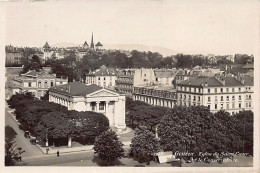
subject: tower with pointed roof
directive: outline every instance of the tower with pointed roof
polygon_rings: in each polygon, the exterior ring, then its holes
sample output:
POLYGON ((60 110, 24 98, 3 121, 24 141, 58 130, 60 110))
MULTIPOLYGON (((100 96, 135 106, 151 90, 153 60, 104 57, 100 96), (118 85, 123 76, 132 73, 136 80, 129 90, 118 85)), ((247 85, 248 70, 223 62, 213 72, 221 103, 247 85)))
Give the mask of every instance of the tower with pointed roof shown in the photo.
POLYGON ((44 44, 43 48, 44 56, 44 60, 47 60, 51 58, 53 53, 50 46, 46 40, 45 46, 44 44))
POLYGON ((94 50, 94 46, 93 37, 93 33, 92 31, 92 35, 90 48, 94 50))
POLYGON ((99 42, 95 45, 97 51, 102 50, 103 45, 99 42))
POLYGON ((86 41, 85 41, 83 45, 83 48, 87 48, 85 49, 89 48, 89 46, 86 41))

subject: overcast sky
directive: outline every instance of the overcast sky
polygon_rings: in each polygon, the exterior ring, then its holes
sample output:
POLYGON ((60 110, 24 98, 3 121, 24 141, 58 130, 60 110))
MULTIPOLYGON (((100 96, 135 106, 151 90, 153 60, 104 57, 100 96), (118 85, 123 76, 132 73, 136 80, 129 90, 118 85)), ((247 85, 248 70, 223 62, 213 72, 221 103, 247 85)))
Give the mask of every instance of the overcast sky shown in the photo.
POLYGON ((210 0, 206 1, 196 0, 190 1, 186 0, 158 1, 154 0, 132 1, 122 1, 118 0, 102 1, 84 1, 80 0, 71 2, 65 0, 61 3, 45 2, 23 3, 17 3, 9 4, 6 9, 6 44, 11 44, 17 46, 43 46, 47 40, 50 45, 62 42, 68 42, 72 43, 83 44, 85 40, 90 43, 92 31, 94 34, 94 39, 95 43, 99 41, 104 44, 144 44, 150 46, 158 46, 172 49, 177 52, 192 53, 202 53, 225 54, 242 53, 253 54, 256 47, 257 37, 259 18, 259 2, 252 0, 248 0, 244 1, 240 0, 231 1, 225 0, 210 0))

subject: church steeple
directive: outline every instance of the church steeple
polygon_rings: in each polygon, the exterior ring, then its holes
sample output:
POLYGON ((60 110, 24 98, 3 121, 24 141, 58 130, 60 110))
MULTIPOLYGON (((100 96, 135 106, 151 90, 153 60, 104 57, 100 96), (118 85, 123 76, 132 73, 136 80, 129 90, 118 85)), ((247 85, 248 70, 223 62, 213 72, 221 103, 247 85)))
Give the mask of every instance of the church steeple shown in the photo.
POLYGON ((93 49, 94 49, 93 36, 93 31, 92 34, 91 44, 90 48, 93 49))

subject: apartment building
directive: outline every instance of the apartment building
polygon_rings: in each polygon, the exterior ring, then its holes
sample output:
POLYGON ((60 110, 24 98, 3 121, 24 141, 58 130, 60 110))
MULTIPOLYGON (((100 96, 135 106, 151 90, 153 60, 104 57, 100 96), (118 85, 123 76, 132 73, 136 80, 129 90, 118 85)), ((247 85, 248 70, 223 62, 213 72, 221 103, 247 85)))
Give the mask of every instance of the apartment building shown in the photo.
POLYGON ((195 106, 200 105, 207 106, 211 112, 216 112, 223 109, 227 111, 231 114, 244 110, 253 110, 252 97, 254 91, 254 87, 253 78, 248 76, 240 75, 236 76, 232 75, 223 75, 217 74, 214 76, 200 76, 192 77, 187 80, 181 82, 177 84, 177 91, 178 105, 191 106, 195 106))

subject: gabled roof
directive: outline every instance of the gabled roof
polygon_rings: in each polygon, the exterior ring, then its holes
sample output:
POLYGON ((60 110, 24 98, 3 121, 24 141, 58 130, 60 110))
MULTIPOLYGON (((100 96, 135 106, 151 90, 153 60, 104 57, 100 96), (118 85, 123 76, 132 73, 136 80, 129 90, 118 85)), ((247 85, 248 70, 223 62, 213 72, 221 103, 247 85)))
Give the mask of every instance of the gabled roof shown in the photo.
POLYGON ((87 85, 83 83, 77 82, 72 82, 67 84, 58 86, 51 88, 50 87, 50 91, 56 92, 71 96, 85 96, 89 94, 97 91, 103 88, 99 87, 96 85, 95 84, 87 85))
POLYGON ((99 41, 95 46, 103 46, 99 41))

